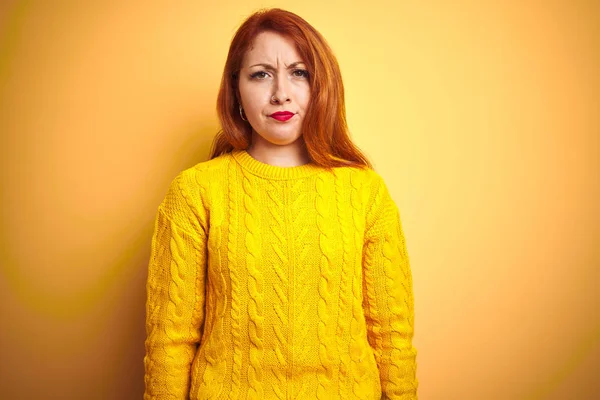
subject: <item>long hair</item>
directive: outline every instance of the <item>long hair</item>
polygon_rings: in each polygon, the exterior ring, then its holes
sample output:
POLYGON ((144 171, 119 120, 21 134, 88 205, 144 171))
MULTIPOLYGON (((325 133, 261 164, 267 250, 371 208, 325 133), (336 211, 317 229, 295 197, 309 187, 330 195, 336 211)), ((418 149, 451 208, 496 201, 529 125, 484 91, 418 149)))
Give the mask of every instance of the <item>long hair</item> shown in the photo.
POLYGON ((235 149, 245 149, 251 144, 252 128, 239 114, 239 91, 238 80, 243 58, 257 35, 265 30, 281 34, 293 40, 301 57, 307 66, 311 91, 311 96, 302 125, 302 134, 308 154, 312 162, 321 167, 329 168, 343 166, 351 166, 374 169, 367 158, 350 139, 346 119, 344 89, 340 69, 336 58, 323 36, 306 21, 294 13, 279 8, 259 9, 247 18, 238 29, 232 40, 224 69, 217 100, 217 112, 222 128, 213 139, 210 160, 235 149))

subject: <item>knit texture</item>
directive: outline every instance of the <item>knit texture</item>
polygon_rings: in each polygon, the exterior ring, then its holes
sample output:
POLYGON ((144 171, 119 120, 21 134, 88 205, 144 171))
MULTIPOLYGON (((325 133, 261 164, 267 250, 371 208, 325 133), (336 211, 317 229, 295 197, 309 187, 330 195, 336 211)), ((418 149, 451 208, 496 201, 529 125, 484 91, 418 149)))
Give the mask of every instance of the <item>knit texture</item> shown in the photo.
POLYGON ((370 399, 417 399, 416 350, 413 345, 414 308, 411 271, 399 211, 381 176, 373 170, 343 167, 328 171, 311 163, 294 167, 277 167, 258 161, 244 150, 234 150, 211 160, 199 163, 179 173, 172 181, 156 215, 148 269, 146 310, 145 399, 370 399))

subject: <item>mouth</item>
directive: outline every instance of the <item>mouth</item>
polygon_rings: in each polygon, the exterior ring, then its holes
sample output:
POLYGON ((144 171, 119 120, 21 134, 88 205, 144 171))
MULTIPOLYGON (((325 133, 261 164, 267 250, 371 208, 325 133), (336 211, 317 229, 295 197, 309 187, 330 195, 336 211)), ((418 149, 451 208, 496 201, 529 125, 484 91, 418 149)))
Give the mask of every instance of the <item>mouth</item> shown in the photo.
POLYGON ((286 121, 292 118, 295 114, 290 112, 277 112, 272 114, 271 113, 270 117, 275 119, 279 121, 286 121))

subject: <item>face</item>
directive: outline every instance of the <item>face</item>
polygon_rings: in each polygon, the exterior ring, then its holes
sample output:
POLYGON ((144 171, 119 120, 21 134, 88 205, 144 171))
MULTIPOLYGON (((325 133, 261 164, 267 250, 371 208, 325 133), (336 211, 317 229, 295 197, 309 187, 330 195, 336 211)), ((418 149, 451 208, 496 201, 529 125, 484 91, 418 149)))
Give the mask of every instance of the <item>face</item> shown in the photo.
POLYGON ((310 97, 310 91, 307 67, 300 57, 292 40, 279 34, 266 31, 256 36, 252 46, 245 55, 239 75, 239 89, 240 101, 247 119, 253 130, 253 138, 262 141, 266 141, 276 145, 285 145, 293 143, 302 135, 301 128, 310 97), (274 112, 290 111, 293 115, 289 120, 279 120, 271 116, 274 112))

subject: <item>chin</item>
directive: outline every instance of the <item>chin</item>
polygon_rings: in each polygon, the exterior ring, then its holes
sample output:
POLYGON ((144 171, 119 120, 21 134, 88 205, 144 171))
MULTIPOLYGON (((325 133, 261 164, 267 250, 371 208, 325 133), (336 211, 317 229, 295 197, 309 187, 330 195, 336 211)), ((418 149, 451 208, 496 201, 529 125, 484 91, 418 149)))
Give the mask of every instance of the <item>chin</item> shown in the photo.
POLYGON ((276 135, 265 136, 264 139, 274 144, 281 145, 291 144, 292 143, 299 139, 301 137, 298 135, 284 135, 280 136, 276 135))
POLYGON ((295 142, 295 140, 269 140, 270 143, 274 145, 280 146, 284 146, 289 145, 295 142))

